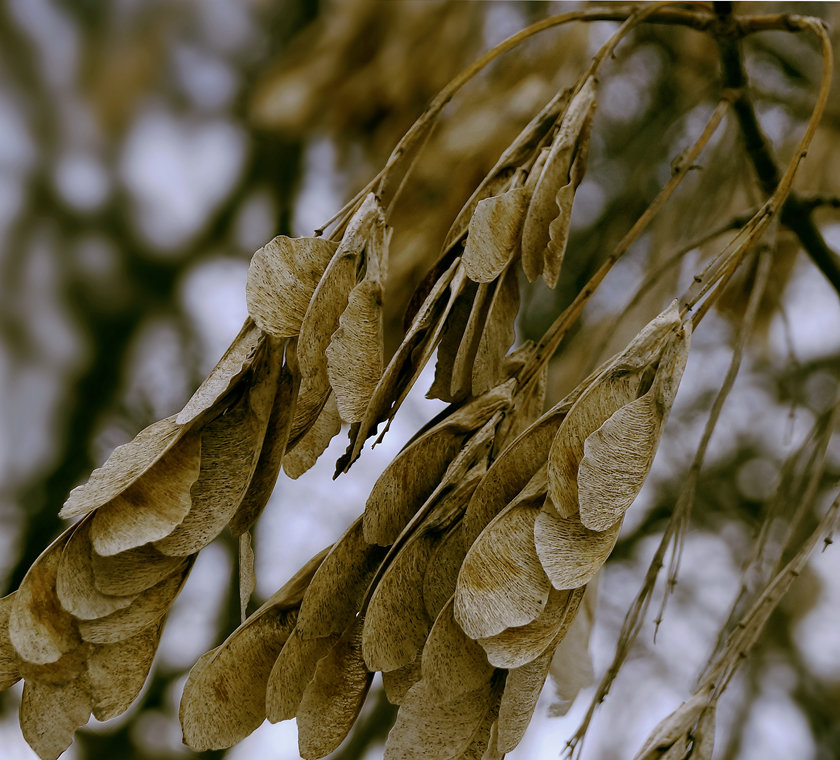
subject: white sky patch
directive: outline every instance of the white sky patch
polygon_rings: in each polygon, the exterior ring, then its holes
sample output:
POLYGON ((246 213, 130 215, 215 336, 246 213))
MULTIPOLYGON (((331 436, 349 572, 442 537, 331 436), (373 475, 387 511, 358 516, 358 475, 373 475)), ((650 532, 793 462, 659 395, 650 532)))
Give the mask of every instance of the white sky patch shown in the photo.
MULTIPOLYGON (((840 330, 836 329, 840 321, 840 299, 823 275, 805 255, 801 254, 795 266, 792 279, 786 291, 785 306, 788 322, 792 335, 795 354, 801 362, 837 353, 840 349, 840 330)), ((771 326, 771 343, 775 348, 780 362, 788 361, 782 316, 776 316, 771 326)), ((835 226, 827 237, 836 245, 840 240, 840 226, 835 226)))
POLYGON ((71 206, 83 211, 92 211, 98 208, 107 200, 111 187, 110 178, 103 163, 90 153, 75 151, 64 154, 58 161, 54 169, 54 179, 57 190, 64 200, 71 206))
POLYGON ((248 263, 241 260, 220 258, 202 263, 187 274, 181 288, 180 297, 186 311, 192 319, 201 338, 203 346, 200 369, 203 374, 208 373, 220 358, 241 328, 247 316, 245 293, 248 263))
POLYGON ((276 591, 303 564, 321 549, 337 540, 348 526, 362 513, 368 496, 377 478, 417 429, 444 407, 443 401, 425 399, 424 394, 432 381, 435 363, 430 362, 400 409, 382 443, 372 449, 370 438, 359 458, 346 474, 332 481, 336 460, 346 451, 348 439, 346 426, 311 469, 295 481, 281 474, 274 493, 256 529, 256 566, 258 595, 267 597, 276 591))
POLYGON ((244 135, 240 129, 227 121, 219 120, 192 123, 162 111, 151 110, 137 118, 126 141, 120 163, 121 176, 135 204, 135 212, 139 231, 160 249, 176 251, 196 232, 226 195, 242 169, 246 148, 244 135))
POLYGON ((344 188, 336 168, 335 148, 331 140, 321 137, 309 143, 305 152, 302 182, 295 205, 292 226, 293 234, 299 236, 309 236, 335 214, 343 204, 344 188))

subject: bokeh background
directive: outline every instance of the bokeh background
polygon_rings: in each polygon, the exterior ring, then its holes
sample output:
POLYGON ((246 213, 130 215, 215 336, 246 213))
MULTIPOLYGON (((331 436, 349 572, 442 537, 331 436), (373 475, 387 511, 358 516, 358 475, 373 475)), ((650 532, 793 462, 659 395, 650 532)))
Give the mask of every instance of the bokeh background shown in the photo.
MULTIPOLYGON (((56 514, 69 490, 142 427, 179 409, 233 338, 245 317, 244 284, 251 253, 276 234, 311 234, 372 176, 431 97, 479 53, 530 22, 581 5, 555 2, 442 2, 438 0, 7 0, 0 4, 0 575, 7 594, 61 527, 56 514)), ((651 621, 592 728, 584 758, 630 758, 656 722, 687 697, 728 612, 765 505, 778 484, 780 463, 799 446, 816 418, 837 402, 840 340, 840 298, 794 241, 784 237, 753 339, 704 468, 678 587, 655 643, 651 621)), ((720 91, 718 55, 713 40, 693 31, 649 26, 621 47, 603 76, 588 174, 578 193, 566 269, 556 292, 534 287, 524 290, 519 338, 537 337, 637 217, 670 173, 670 162, 696 135, 720 91)), ((387 301, 390 349, 398 341, 401 312, 413 286, 434 260, 452 217, 514 134, 558 88, 570 85, 615 25, 598 23, 548 32, 495 63, 450 104, 396 210, 387 301)), ((817 555, 769 626, 719 709, 717 758, 827 760, 840 754, 840 551, 817 555)), ((669 269, 617 323, 616 317, 653 272, 689 241, 759 204, 759 197, 736 127, 730 123, 657 221, 609 277, 551 371, 548 401, 558 400, 603 352, 616 348, 679 291, 714 245, 695 249, 669 269)), ((744 277, 697 333, 680 395, 652 474, 602 578, 592 649, 596 674, 607 667, 620 625, 650 560, 727 367, 750 278, 744 277)), ((185 758, 196 755, 181 745, 176 711, 187 670, 201 653, 221 642, 239 621, 233 541, 223 537, 203 551, 169 619, 150 682, 128 714, 80 731, 67 758, 185 758)), ((344 444, 337 439, 313 470, 294 483, 283 476, 255 533, 259 600, 266 598, 309 556, 338 537, 362 508, 372 482, 403 444, 442 404, 424 399, 425 375, 384 441, 335 483, 331 469, 344 444)), ((762 124, 778 155, 788 158, 812 104, 820 64, 813 45, 799 36, 771 33, 749 40, 747 61, 762 124)), ((814 199, 814 216, 834 252, 840 251, 840 99, 838 87, 796 186, 814 199)), ((585 709, 590 689, 565 719, 550 719, 542 702, 516 758, 557 758, 585 709)), ((379 757, 393 713, 376 686, 359 723, 336 757, 379 757)), ((298 757, 292 722, 263 727, 225 756, 279 760, 298 757)), ((0 758, 34 758, 18 733, 18 686, 0 695, 0 758)), ((840 26, 836 3, 749 4, 742 11, 815 13, 840 26)), ((834 439, 814 513, 819 514, 840 474, 840 452, 834 439)))

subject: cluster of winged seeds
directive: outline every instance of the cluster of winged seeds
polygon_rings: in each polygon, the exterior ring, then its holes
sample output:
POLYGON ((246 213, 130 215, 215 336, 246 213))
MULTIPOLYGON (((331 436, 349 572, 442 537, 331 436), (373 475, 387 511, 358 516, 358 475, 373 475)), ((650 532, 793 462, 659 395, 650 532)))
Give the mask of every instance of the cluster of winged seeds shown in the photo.
POLYGON ((20 717, 25 737, 42 758, 57 758, 91 714, 102 720, 124 712, 144 684, 167 612, 199 552, 227 526, 248 548, 248 530, 264 508, 281 468, 295 478, 311 466, 346 422, 351 442, 337 468, 347 470, 378 425, 391 419, 433 353, 438 354, 432 394, 451 403, 447 410, 418 433, 377 480, 362 515, 332 547, 318 555, 220 645, 195 663, 180 706, 185 741, 196 749, 230 747, 263 722, 297 718, 302 756, 321 758, 340 745, 358 714, 375 672, 380 670, 388 697, 401 707, 386 750, 389 758, 499 757, 519 744, 549 671, 554 674, 563 710, 582 686, 595 592, 587 590, 615 543, 622 519, 647 475, 685 364, 690 331, 675 303, 562 402, 543 415, 546 348, 527 343, 510 353, 519 303, 519 270, 554 287, 565 252, 574 191, 582 179, 595 104, 595 79, 589 76, 548 103, 507 149, 456 219, 437 261, 409 304, 404 339, 386 366, 384 359, 382 306, 391 234, 381 193, 362 193, 329 237, 276 238, 254 254, 246 292, 250 317, 224 357, 181 412, 144 430, 71 493, 61 516, 79 518, 37 559, 17 591, 0 602, 0 686, 25 679, 20 717))
POLYGON ((513 377, 449 413, 410 442, 376 481, 363 513, 327 553, 314 558, 298 576, 193 669, 182 699, 181 717, 187 743, 198 749, 231 746, 263 722, 297 718, 301 753, 306 758, 323 757, 337 747, 352 726, 376 671, 381 671, 386 694, 401 707, 385 751, 388 758, 500 757, 520 742, 550 670, 567 707, 580 685, 581 662, 585 662, 594 595, 587 588, 610 553, 625 511, 638 493, 648 471, 687 356, 689 335, 675 304, 649 324, 630 345, 573 394, 530 424, 509 443, 501 419, 520 417, 513 377), (303 591, 300 578, 312 576, 303 591))

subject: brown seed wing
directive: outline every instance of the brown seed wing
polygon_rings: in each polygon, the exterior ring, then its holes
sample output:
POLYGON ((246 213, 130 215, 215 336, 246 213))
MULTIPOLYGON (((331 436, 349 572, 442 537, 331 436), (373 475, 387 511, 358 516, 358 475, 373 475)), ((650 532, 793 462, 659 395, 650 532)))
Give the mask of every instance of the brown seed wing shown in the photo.
POLYGON ((298 727, 299 747, 301 756, 307 760, 324 757, 338 747, 349 732, 359 713, 371 683, 373 674, 368 671, 364 663, 361 644, 363 620, 359 618, 352 626, 318 663, 313 680, 306 687, 296 715, 298 727))
POLYGON ((165 555, 161 553, 150 544, 145 545, 109 556, 100 555, 94 551, 91 552, 91 563, 96 588, 104 594, 120 596, 133 596, 151 587, 178 570, 184 564, 184 558, 165 555))
POLYGON ((576 516, 569 518, 559 517, 554 509, 546 504, 540 512, 534 525, 534 535, 537 555, 554 588, 560 590, 577 588, 589 582, 601 568, 615 545, 621 526, 621 519, 603 532, 588 530, 576 516))
POLYGON ((478 639, 492 636, 512 626, 524 625, 535 619, 545 607, 551 584, 537 556, 534 545, 534 523, 540 511, 538 507, 528 504, 518 504, 505 509, 487 526, 469 549, 460 571, 455 594, 454 610, 456 619, 470 637, 478 639))
POLYGON ((248 487, 258 460, 265 428, 251 408, 248 394, 244 394, 233 407, 204 427, 201 433, 201 462, 198 477, 191 490, 192 506, 182 521, 166 536, 154 542, 155 547, 164 554, 182 556, 195 553, 212 541, 227 524, 242 502, 248 487))
POLYGON ((479 396, 503 380, 504 376, 504 358, 515 337, 514 323, 519 309, 519 287, 517 267, 509 266, 501 276, 495 287, 483 330, 474 357, 471 382, 473 396, 479 396))
POLYGON ((62 551, 75 527, 71 526, 48 547, 30 567, 13 598, 9 619, 9 636, 14 649, 22 659, 35 664, 43 665, 55 662, 78 645, 79 635, 72 616, 63 609, 55 590, 56 579, 62 551))
POLYGON ((291 719, 295 717, 305 689, 313 677, 318 662, 331 649, 338 639, 338 635, 305 640, 295 628, 275 661, 268 680, 266 694, 266 715, 271 723, 291 719))
POLYGON ((550 239, 549 226, 558 216, 557 196, 558 190, 569 182, 569 176, 578 142, 587 125, 589 115, 595 104, 595 85, 593 77, 589 77, 571 100, 560 122, 559 129, 535 185, 523 224, 522 237, 522 248, 523 266, 530 281, 534 281, 543 270, 545 253, 550 239))
POLYGON ((400 705, 403 701, 407 693, 421 678, 421 657, 417 656, 411 663, 394 670, 382 672, 381 677, 387 699, 393 704, 400 705))
POLYGON ((369 583, 385 554, 384 548, 366 543, 364 538, 361 518, 358 518, 334 545, 315 574, 303 597, 298 622, 298 633, 305 638, 316 638, 342 633, 352 622, 358 610, 369 583))
POLYGON ((422 654, 422 675, 426 690, 434 693, 444 701, 456 698, 464 693, 477 689, 489 681, 493 674, 493 668, 488 662, 484 650, 473 640, 469 638, 455 620, 453 613, 453 602, 451 598, 440 612, 430 632, 422 654))
POLYGON ((533 661, 509 671, 506 678, 498 716, 496 745, 502 753, 510 752, 518 746, 530 722, 539 697, 547 678, 552 657, 554 651, 550 648, 533 661))
POLYGON ((457 355, 474 312, 474 306, 480 292, 483 301, 484 294, 474 282, 462 280, 461 290, 455 297, 440 331, 440 340, 438 344, 434 380, 426 396, 449 402, 455 400, 452 393, 452 382, 457 355))
POLYGON ((335 396, 331 392, 315 421, 307 432, 300 437, 286 453, 283 462, 283 469, 290 478, 295 479, 311 468, 326 449, 333 437, 339 433, 341 428, 341 421, 335 396))
POLYGON ((490 679, 476 690, 466 692, 450 700, 443 700, 422 680, 409 690, 399 710, 396 722, 388 737, 385 750, 385 760, 450 760, 467 750, 492 707, 496 689, 490 679))
POLYGON ((179 714, 185 741, 189 746, 198 751, 227 748, 240 741, 258 727, 266 719, 266 692, 269 676, 276 660, 295 625, 296 611, 272 606, 252 616, 231 634, 222 645, 193 668, 184 688, 179 714))
POLYGON ((451 462, 460 452, 465 436, 443 424, 432 429, 408 445, 388 466, 373 487, 366 504, 363 520, 365 538, 368 542, 387 546, 393 543, 408 521, 436 488, 451 462))
POLYGON ((594 584, 589 584, 585 593, 579 610, 567 632, 555 650, 551 662, 550 672, 554 686, 555 701, 550 705, 550 715, 555 716, 566 715, 580 690, 592 684, 594 679, 594 671, 589 650, 589 641, 594 618, 596 592, 594 584))
POLYGON ((527 191, 522 187, 517 187, 501 194, 479 201, 469 223, 468 234, 462 258, 466 273, 471 280, 481 283, 490 283, 498 277, 515 256, 518 250, 522 224, 529 199, 527 191))
POLYGON ((78 623, 79 631, 83 640, 95 644, 110 644, 123 641, 132 637, 159 621, 167 614, 172 602, 179 592, 185 582, 194 558, 190 558, 184 562, 181 571, 172 575, 138 595, 136 599, 127 607, 116 611, 104 617, 89 621, 81 619, 78 623))
POLYGON ((265 434, 256 468, 242 502, 230 522, 229 526, 233 536, 239 536, 249 529, 263 511, 272 493, 278 477, 289 438, 291 421, 295 403, 295 381, 287 366, 282 366, 276 379, 277 385, 265 434))
POLYGON ((449 384, 451 401, 467 397, 472 394, 472 373, 481 338, 485 330, 493 295, 497 285, 481 283, 478 287, 468 320, 459 344, 453 364, 449 384))
POLYGON ((560 642, 576 616, 583 590, 559 591, 552 588, 546 607, 536 619, 526 625, 508 628, 495 636, 478 640, 486 652, 490 663, 496 667, 512 669, 518 668, 538 658, 549 648, 553 649, 560 642))
POLYGON ((454 593, 459 571, 466 553, 463 537, 463 523, 459 521, 444 535, 435 550, 427 566, 423 583, 423 597, 427 614, 431 620, 436 619, 441 610, 454 593))
POLYGON ((140 693, 152 664, 159 642, 163 624, 159 621, 130 638, 113 644, 95 645, 91 647, 87 660, 87 668, 93 704, 92 713, 97 720, 103 721, 121 714, 127 709, 140 693))
POLYGON ((132 441, 116 448, 107 461, 100 467, 94 470, 86 483, 73 489, 59 514, 63 518, 70 518, 86 514, 108 502, 127 488, 157 462, 179 439, 185 431, 184 427, 176 423, 174 416, 159 421, 142 430, 132 441))
POLYGON ((688 330, 680 330, 665 348, 651 387, 644 395, 620 408, 586 439, 577 477, 581 520, 584 525, 593 530, 604 530, 621 518, 639 493, 653 462, 665 422, 674 398, 688 355, 688 330))
POLYGON ((438 279, 415 316, 402 342, 386 367, 372 395, 362 421, 351 428, 350 445, 347 452, 337 463, 337 471, 346 471, 358 457, 362 447, 376 425, 383 420, 392 418, 425 365, 431 353, 438 345, 441 330, 465 279, 458 259, 438 279), (444 297, 449 288, 452 292, 444 305, 444 297))
POLYGON ((340 318, 340 324, 326 350, 328 376, 336 398, 340 416, 346 423, 361 422, 384 368, 383 286, 379 281, 366 278, 355 287, 350 294, 347 306, 340 318))
POLYGON ((426 612, 422 590, 424 576, 435 548, 439 542, 439 537, 429 533, 422 533, 414 535, 391 561, 378 583, 370 599, 365 615, 362 643, 364 659, 370 670, 390 671, 405 666, 415 659, 427 637, 432 623, 426 612))
POLYGON ((297 336, 313 293, 337 247, 337 243, 321 238, 289 238, 285 236, 277 236, 254 254, 249 268, 246 286, 246 298, 249 314, 263 331, 277 338, 287 338, 297 336))
POLYGON ((174 420, 180 425, 187 425, 214 407, 234 386, 244 373, 249 369, 260 352, 265 341, 265 334, 256 326, 252 320, 248 319, 229 348, 174 420))
POLYGON ((63 549, 56 574, 56 593, 63 608, 77 618, 90 619, 101 617, 128 606, 133 600, 133 596, 119 596, 104 594, 97 588, 92 564, 92 551, 90 537, 90 515, 78 523, 63 549))
POLYGON ((101 555, 112 555, 135 548, 169 535, 184 519, 192 505, 191 490, 199 475, 201 456, 201 437, 197 431, 186 435, 139 478, 121 493, 95 511, 91 525, 90 537, 94 550, 101 555))
POLYGON ((515 440, 497 457, 476 489, 468 505, 464 519, 464 540, 467 547, 471 546, 491 520, 518 494, 545 461, 552 442, 568 408, 559 405, 548 412, 515 440))
POLYGON ((9 619, 16 592, 12 593, 0 599, 0 691, 7 689, 17 682, 21 677, 19 656, 13 646, 9 637, 9 619))
POLYGON ((635 373, 615 375, 608 373, 593 381, 571 408, 557 431, 548 455, 549 492, 553 506, 562 517, 569 517, 579 512, 577 481, 578 467, 584 454, 584 444, 587 437, 599 427, 614 413, 623 406, 635 399, 641 376, 635 373))
POLYGON ((61 684, 44 683, 33 679, 26 679, 20 706, 20 724, 24 738, 42 760, 55 760, 72 742, 75 730, 89 721, 93 704, 87 673, 83 671, 78 677, 61 684))

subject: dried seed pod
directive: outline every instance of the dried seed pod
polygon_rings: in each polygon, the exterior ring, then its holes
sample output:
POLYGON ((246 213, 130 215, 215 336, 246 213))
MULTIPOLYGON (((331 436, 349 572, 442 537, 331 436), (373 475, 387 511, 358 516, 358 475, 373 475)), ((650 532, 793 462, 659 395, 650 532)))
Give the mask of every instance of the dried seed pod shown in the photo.
POLYGON ((12 593, 0 599, 0 691, 3 691, 16 683, 22 677, 20 659, 9 638, 9 620, 16 593, 12 593))
POLYGON ((551 660, 550 673, 554 686, 554 700, 549 709, 551 715, 557 717, 565 715, 571 707, 580 690, 592 684, 594 680, 594 670, 589 650, 589 641, 594 618, 595 606, 597 593, 596 585, 593 581, 586 588, 579 610, 567 632, 556 648, 551 660))
POLYGON ((398 712, 396 723, 389 734, 385 750, 385 760, 447 760, 458 757, 468 749, 477 736, 489 736, 502 687, 502 677, 497 677, 487 681, 484 685, 450 700, 442 701, 422 680, 409 690, 398 712))
POLYGON ((610 554, 617 540, 622 521, 618 521, 604 531, 592 531, 584 527, 577 516, 567 518, 559 517, 554 509, 547 503, 539 512, 534 525, 534 538, 537 555, 553 587, 558 590, 573 589, 586 584, 596 575, 610 554))
POLYGON ((75 730, 88 722, 93 708, 93 701, 87 671, 82 671, 74 678, 58 684, 41 682, 30 678, 25 681, 19 713, 22 733, 27 742, 42 760, 55 760, 72 742, 75 730))
POLYGON ((42 665, 56 662, 64 655, 77 647, 79 643, 79 634, 73 617, 63 609, 55 590, 56 578, 63 549, 71 535, 75 526, 71 526, 48 547, 30 567, 13 598, 8 625, 9 637, 15 651, 22 659, 32 663, 42 665))
POLYGON ((590 76, 572 98, 559 123, 559 128, 544 162, 540 168, 523 224, 522 239, 522 265, 528 279, 533 283, 541 273, 551 287, 555 284, 565 246, 565 238, 561 237, 556 224, 553 242, 550 227, 560 215, 567 220, 570 215, 568 192, 560 193, 563 188, 581 180, 583 171, 583 159, 573 172, 576 157, 585 155, 592 115, 596 102, 594 77, 590 76))
POLYGON ((356 284, 360 263, 368 247, 368 257, 373 256, 375 269, 380 270, 380 258, 384 267, 387 251, 383 250, 387 242, 383 210, 376 196, 370 193, 350 220, 335 253, 313 294, 302 323, 297 349, 297 357, 301 380, 300 396, 292 433, 293 440, 300 436, 310 425, 324 404, 331 389, 328 374, 327 349, 340 325, 340 318, 347 308, 351 292, 356 284))
POLYGON ((414 660, 427 638, 432 622, 426 612, 422 591, 424 576, 440 537, 427 531, 414 534, 391 561, 379 580, 367 606, 362 642, 362 649, 365 662, 370 670, 390 671, 405 666, 414 660))
POLYGON ((462 257, 462 262, 468 277, 478 283, 490 283, 498 278, 518 252, 521 229, 529 199, 527 191, 522 187, 515 187, 501 194, 479 201, 469 224, 469 229, 462 257))
POLYGON ((407 693, 421 678, 421 657, 417 656, 411 663, 394 670, 382 672, 381 677, 387 699, 393 704, 398 705, 402 703, 407 693))
POLYGON ((476 303, 482 307, 486 293, 486 286, 480 289, 479 285, 463 278, 463 269, 458 270, 462 274, 460 291, 455 295, 445 321, 441 324, 440 338, 437 348, 434 380, 428 391, 427 396, 449 402, 454 401, 452 384, 456 359, 471 320, 476 318, 476 303))
POLYGON ((226 352, 175 418, 177 425, 188 425, 209 411, 232 390, 241 377, 252 365, 260 353, 266 340, 266 336, 249 317, 226 352))
POLYGON ((79 620, 77 624, 79 633, 84 641, 95 644, 111 644, 129 639, 164 618, 177 595, 185 582, 194 561, 194 556, 183 562, 181 570, 141 593, 126 607, 103 617, 92 620, 79 620))
POLYGON ((468 551, 459 574, 455 595, 455 618, 471 638, 485 638, 499 633, 509 627, 523 625, 535 619, 545 607, 551 585, 534 548, 534 523, 541 509, 531 503, 511 505, 490 522, 468 551))
POLYGON ((97 720, 104 721, 121 714, 130 706, 140 693, 150 670, 159 642, 162 629, 162 620, 141 631, 133 637, 117 643, 92 646, 87 657, 87 669, 92 700, 92 714, 97 720))
POLYGON ((295 479, 311 468, 341 428, 341 420, 338 410, 335 396, 331 393, 327 399, 314 422, 307 432, 300 436, 286 453, 283 462, 283 469, 290 478, 295 479))
MULTIPOLYGON (((265 428, 251 407, 250 398, 254 390, 245 394, 225 413, 206 425, 201 432, 201 461, 198 476, 190 492, 192 503, 189 511, 182 521, 164 537, 154 542, 155 547, 164 554, 184 556, 197 552, 213 540, 235 514, 245 496, 258 460, 265 428)), ((94 548, 102 553, 96 540, 96 520, 94 520, 94 548)))
MULTIPOLYGON (((265 385, 273 384, 273 393, 258 461, 246 492, 236 512, 230 521, 229 528, 234 536, 239 536, 248 530, 263 511, 272 493, 278 477, 288 443, 298 388, 298 382, 287 365, 282 364, 282 346, 271 344, 268 360, 273 366, 268 372, 265 385)), ((262 413, 252 399, 252 408, 259 417, 262 413)))
POLYGON ((583 525, 592 530, 604 530, 621 518, 639 493, 653 462, 664 425, 673 402, 688 356, 690 327, 686 326, 679 329, 668 343, 658 364, 651 388, 640 397, 620 408, 585 440, 577 477, 580 518, 583 525))
POLYGON ((247 615, 247 609, 250 599, 256 588, 255 556, 250 532, 240 533, 238 544, 238 566, 240 610, 241 622, 245 622, 247 615))
POLYGON ((354 288, 350 295, 347 308, 341 316, 340 325, 327 349, 328 373, 336 398, 340 417, 347 422, 360 422, 384 369, 383 301, 384 293, 381 282, 366 278, 354 288))
POLYGON ((460 400, 471 394, 472 388, 472 372, 481 337, 485 329, 491 303, 491 295, 496 287, 481 282, 478 286, 467 323, 461 337, 453 363, 449 380, 449 400, 460 400))
POLYGON ((506 678, 499 711, 496 734, 496 746, 501 753, 510 752, 519 745, 530 722, 538 700, 548 675, 554 649, 550 646, 544 653, 535 659, 508 672, 506 678))
POLYGON ((174 416, 159 421, 142 430, 132 441, 116 448, 106 462, 100 467, 94 470, 86 483, 73 489, 59 514, 63 518, 77 517, 88 513, 107 503, 124 491, 142 476, 170 449, 177 443, 186 430, 184 426, 176 423, 174 416))
POLYGON ((360 617, 318 663, 312 680, 306 687, 296 714, 301 757, 310 760, 324 757, 338 747, 350 730, 358 715, 371 684, 373 675, 365 666, 362 654, 362 629, 364 620, 360 617))
MULTIPOLYGON (((645 384, 652 383, 664 350, 682 328, 678 306, 674 301, 665 311, 645 326, 623 351, 608 363, 595 379, 587 383, 558 430, 549 453, 549 491, 552 506, 561 517, 571 517, 579 512, 578 485, 578 469, 584 454, 585 440, 620 409, 648 390, 645 384)), ((668 368, 663 366, 662 383, 668 375, 668 368)), ((668 362, 671 370, 676 368, 676 359, 668 362)), ((675 356, 684 354, 677 350, 675 356)))
POLYGON ((184 689, 179 712, 185 742, 195 750, 227 748, 238 742, 258 727, 266 719, 266 691, 270 673, 296 622, 297 610, 306 587, 326 554, 321 552, 304 565, 298 573, 230 635, 222 645, 202 656, 192 669, 184 689))
POLYGON ((578 468, 584 453, 584 445, 587 438, 616 411, 636 398, 642 374, 618 372, 604 377, 592 383, 569 411, 556 433, 549 452, 549 493, 551 497, 551 505, 562 517, 573 517, 579 510, 577 483, 578 468))
POLYGON ((423 598, 427 614, 432 621, 436 618, 446 603, 454 593, 459 571, 466 553, 466 548, 463 538, 463 522, 459 521, 449 529, 435 549, 427 566, 423 582, 423 598))
POLYGON ((191 490, 199 476, 201 460, 201 437, 197 431, 186 435, 138 479, 95 511, 90 528, 90 539, 96 553, 106 556, 116 554, 168 536, 186 517, 192 505, 191 490))
POLYGON ((351 427, 350 442, 347 452, 337 463, 337 472, 346 471, 357 458, 365 441, 375 426, 383 420, 392 418, 425 365, 429 357, 438 344, 441 330, 466 278, 457 259, 437 280, 411 323, 402 342, 389 362, 372 395, 362 421, 351 427), (443 300, 447 289, 452 290, 448 300, 444 305, 443 300))
POLYGON ((501 760, 504 756, 497 747, 497 725, 503 686, 500 677, 491 692, 487 711, 471 737, 470 743, 463 752, 456 756, 453 760, 501 760))
POLYGON ((569 402, 564 399, 534 423, 508 446, 495 460, 471 497, 464 519, 464 540, 467 547, 471 546, 488 524, 524 488, 545 461, 556 433, 570 406, 569 402))
MULTIPOLYGON (((500 425, 494 446, 493 459, 497 459, 507 446, 513 442, 542 416, 545 410, 545 401, 548 376, 548 365, 546 364, 536 374, 519 392, 516 404, 516 414, 507 415, 500 425)), ((518 363, 521 349, 529 350, 533 348, 525 343, 521 348, 505 357, 504 372, 509 375, 514 373, 514 362, 518 363)))
POLYGON ((339 635, 309 639, 304 639, 296 628, 290 635, 273 666, 268 680, 266 694, 266 714, 269 721, 273 723, 294 718, 297 712, 305 689, 313 678, 318 661, 327 654, 338 640, 339 635))
POLYGON ((451 598, 440 612, 430 632, 422 654, 422 675, 426 690, 437 695, 440 699, 447 701, 479 688, 491 679, 494 669, 488 662, 484 650, 473 640, 467 636, 455 620, 453 613, 453 602, 451 598))
POLYGON ((293 238, 278 236, 254 253, 249 269, 246 290, 246 299, 249 314, 260 329, 276 338, 288 338, 297 336, 313 293, 337 247, 336 243, 320 238, 293 238))
POLYGON ((133 596, 153 586, 183 567, 185 561, 184 557, 170 557, 159 552, 151 543, 113 555, 104 556, 92 551, 90 555, 95 587, 105 595, 133 596))
POLYGON ((104 594, 96 587, 92 561, 92 553, 90 537, 91 520, 89 515, 78 523, 62 550, 57 570, 55 591, 63 608, 79 619, 93 619, 104 616, 130 605, 135 596, 119 596, 104 594))
POLYGON ((509 266, 502 274, 495 286, 482 333, 474 357, 471 373, 472 396, 479 396, 503 380, 505 376, 504 365, 504 357, 515 338, 514 326, 519 307, 519 290, 518 273, 515 266, 509 266))
POLYGON ((299 635, 305 638, 318 638, 341 633, 353 622, 372 577, 385 555, 385 548, 365 542, 361 516, 347 530, 333 546, 316 572, 303 597, 297 624, 299 635))
POLYGON ((447 235, 443 248, 445 253, 450 251, 453 247, 468 231, 469 224, 476 215, 478 206, 481 201, 501 194, 510 184, 510 179, 521 166, 528 161, 567 106, 572 93, 571 88, 556 94, 522 130, 501 155, 494 166, 458 214, 447 235))
POLYGON ((565 635, 576 615, 584 589, 576 589, 572 591, 558 591, 552 588, 544 610, 531 622, 523 626, 511 627, 492 637, 477 639, 487 654, 489 662, 496 667, 511 669, 518 668, 538 658, 549 648, 553 651, 565 635))
POLYGON ((366 270, 364 279, 350 292, 346 308, 340 316, 339 323, 326 350, 327 371, 337 402, 341 418, 347 422, 361 422, 371 397, 383 373, 384 365, 383 304, 390 232, 385 224, 384 213, 373 195, 368 197, 374 204, 366 242, 366 270))
POLYGON ((366 504, 363 519, 365 541, 385 546, 392 545, 407 522, 428 498, 439 484, 452 460, 459 454, 468 433, 461 428, 441 422, 406 446, 388 466, 373 487, 366 504))

